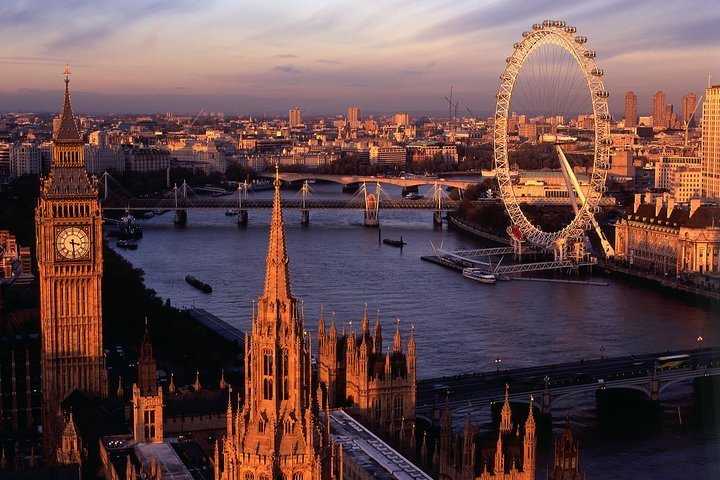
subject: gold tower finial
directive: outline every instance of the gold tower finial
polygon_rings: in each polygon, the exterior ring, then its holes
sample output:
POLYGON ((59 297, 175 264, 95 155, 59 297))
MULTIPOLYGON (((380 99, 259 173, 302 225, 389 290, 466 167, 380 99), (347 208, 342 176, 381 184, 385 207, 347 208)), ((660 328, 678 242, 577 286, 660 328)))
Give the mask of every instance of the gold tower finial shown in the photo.
POLYGON ((71 72, 69 68, 69 62, 66 61, 66 65, 64 70, 65 80, 66 84, 70 82, 69 77, 71 74, 71 72))

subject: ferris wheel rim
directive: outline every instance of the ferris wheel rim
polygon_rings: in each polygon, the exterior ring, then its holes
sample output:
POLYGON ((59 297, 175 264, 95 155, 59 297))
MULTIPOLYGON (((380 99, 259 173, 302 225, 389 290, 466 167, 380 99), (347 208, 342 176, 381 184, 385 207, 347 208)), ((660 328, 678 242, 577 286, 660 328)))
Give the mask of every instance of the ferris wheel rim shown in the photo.
POLYGON ((532 32, 523 32, 523 40, 515 44, 513 54, 506 59, 507 64, 503 73, 498 91, 494 121, 494 160, 501 198, 511 219, 512 228, 517 228, 524 238, 533 244, 546 248, 553 248, 558 242, 572 238, 579 238, 592 222, 604 189, 607 172, 610 166, 610 147, 612 143, 609 125, 610 118, 607 100, 608 94, 602 81, 603 71, 597 67, 595 60, 595 52, 587 49, 585 37, 575 35, 576 30, 561 21, 546 21, 541 24, 534 24, 532 32), (536 49, 548 44, 560 46, 570 53, 578 65, 585 78, 592 104, 594 121, 594 151, 593 168, 585 201, 571 222, 563 228, 554 232, 546 232, 531 223, 521 210, 512 185, 507 154, 507 130, 510 102, 517 77, 523 65, 536 49))

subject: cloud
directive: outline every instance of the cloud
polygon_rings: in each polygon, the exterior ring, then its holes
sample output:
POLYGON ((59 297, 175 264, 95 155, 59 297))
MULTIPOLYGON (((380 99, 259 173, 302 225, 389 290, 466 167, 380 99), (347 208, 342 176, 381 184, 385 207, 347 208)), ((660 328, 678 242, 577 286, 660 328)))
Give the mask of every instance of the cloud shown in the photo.
POLYGON ((274 58, 285 59, 290 59, 297 58, 297 55, 291 54, 279 54, 274 56, 276 57, 274 58))
POLYGON ((320 63, 332 65, 339 65, 343 63, 343 62, 337 60, 325 59, 318 59, 317 62, 320 63))
POLYGON ((278 72, 297 74, 302 72, 302 70, 294 65, 290 64, 286 64, 284 65, 278 65, 273 68, 274 71, 280 71, 278 72))

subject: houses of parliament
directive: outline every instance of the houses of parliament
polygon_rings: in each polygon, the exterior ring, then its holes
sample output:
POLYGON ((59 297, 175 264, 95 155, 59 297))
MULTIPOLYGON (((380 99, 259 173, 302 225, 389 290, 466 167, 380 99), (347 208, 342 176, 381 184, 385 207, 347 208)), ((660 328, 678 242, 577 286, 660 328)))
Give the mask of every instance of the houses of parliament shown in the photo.
MULTIPOLYGON (((445 410, 434 449, 426 436, 433 435, 433 426, 425 426, 421 436, 415 413, 418 359, 413 326, 405 340, 398 321, 390 345, 384 346, 379 314, 371 330, 366 305, 357 331, 338 330, 333 313, 328 326, 322 311, 317 325, 317 366, 313 366, 313 341, 306 325, 303 306, 292 292, 279 180, 276 174, 263 290, 252 310, 251 329, 244 337, 244 382, 231 386, 223 378, 216 388, 201 385, 198 374, 193 388, 176 389, 172 377, 168 386, 158 384, 158 370, 147 325, 139 344, 136 381, 127 393, 120 382, 111 394, 103 347, 102 281, 103 273, 103 222, 97 187, 85 169, 82 137, 72 110, 69 71, 66 67, 64 101, 53 143, 51 171, 42 181, 35 215, 40 302, 43 469, 32 478, 86 478, 102 476, 116 480, 212 478, 216 480, 293 480, 407 478, 529 480, 535 478, 535 422, 530 409, 521 443, 514 442, 509 403, 504 404, 496 450, 490 462, 468 420, 463 438, 453 435, 450 412, 445 410), (120 428, 102 430, 98 417, 112 411, 125 416, 120 428), (190 428, 212 442, 197 449, 178 439, 190 428), (94 411, 67 409, 69 398, 80 393, 94 411), (181 403, 186 410, 174 418, 169 411, 181 403), (402 472, 389 467, 395 461, 404 465, 402 472), (207 406, 221 398, 222 408, 207 406), (200 406, 188 414, 187 405, 200 406)), ((553 478, 577 479, 577 445, 565 434, 564 446, 556 453, 569 472, 553 478)), ((3 450, 0 474, 8 473, 3 450)))

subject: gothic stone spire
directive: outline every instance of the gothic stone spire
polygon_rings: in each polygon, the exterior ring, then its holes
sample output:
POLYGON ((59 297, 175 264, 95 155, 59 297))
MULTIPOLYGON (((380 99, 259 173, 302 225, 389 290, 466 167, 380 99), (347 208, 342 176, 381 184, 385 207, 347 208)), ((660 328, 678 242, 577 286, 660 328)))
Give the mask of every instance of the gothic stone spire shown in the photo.
POLYGON ((288 260, 282 211, 281 206, 280 183, 278 171, 276 165, 276 178, 274 183, 275 189, 271 221, 269 243, 266 265, 265 287, 263 296, 266 300, 279 299, 288 299, 292 298, 289 276, 288 260))
POLYGON ((60 118, 60 126, 56 134, 55 139, 56 142, 65 143, 69 143, 82 142, 80 134, 78 130, 72 108, 69 87, 70 78, 69 80, 70 72, 69 67, 67 64, 64 71, 65 79, 65 88, 64 103, 60 118))

